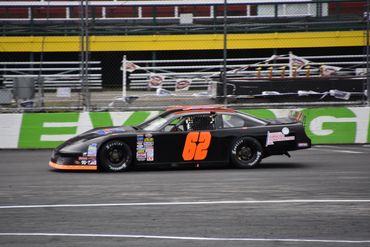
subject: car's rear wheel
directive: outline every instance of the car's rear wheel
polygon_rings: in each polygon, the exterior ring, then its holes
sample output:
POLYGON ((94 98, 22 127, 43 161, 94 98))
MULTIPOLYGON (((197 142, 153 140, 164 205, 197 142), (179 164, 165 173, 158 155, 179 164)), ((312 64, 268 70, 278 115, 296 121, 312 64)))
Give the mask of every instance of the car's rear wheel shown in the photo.
POLYGON ((103 144, 99 150, 99 164, 101 169, 105 171, 119 172, 128 170, 129 167, 132 161, 132 153, 128 145, 122 141, 118 140, 112 140, 103 144))
POLYGON ((236 167, 245 169, 246 168, 253 168, 259 165, 260 162, 262 158, 263 149, 261 145, 255 138, 249 137, 241 137, 234 141, 234 142, 231 147, 231 151, 230 157, 232 162, 236 167))

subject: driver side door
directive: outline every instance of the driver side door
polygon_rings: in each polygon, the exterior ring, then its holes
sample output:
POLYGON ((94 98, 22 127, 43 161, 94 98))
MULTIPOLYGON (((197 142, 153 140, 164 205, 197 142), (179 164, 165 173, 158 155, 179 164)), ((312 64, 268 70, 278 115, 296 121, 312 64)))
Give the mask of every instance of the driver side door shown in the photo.
POLYGON ((217 149, 217 141, 212 140, 215 130, 214 115, 207 113, 209 114, 196 114, 176 117, 166 125, 160 132, 156 132, 153 136, 156 144, 155 147, 155 162, 168 163, 180 163, 185 162, 194 163, 206 161, 217 161, 217 158, 210 154, 210 152, 214 153, 217 149))

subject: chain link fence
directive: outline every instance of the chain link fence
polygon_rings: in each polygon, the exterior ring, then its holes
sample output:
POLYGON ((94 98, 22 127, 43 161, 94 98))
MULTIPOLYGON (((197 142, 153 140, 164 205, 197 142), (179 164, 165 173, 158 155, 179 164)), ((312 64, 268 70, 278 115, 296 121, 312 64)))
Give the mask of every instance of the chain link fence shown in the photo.
POLYGON ((76 110, 120 110, 133 107, 164 107, 172 105, 205 104, 225 103, 230 104, 323 104, 336 102, 342 104, 367 104, 369 50, 369 32, 368 3, 364 1, 308 1, 300 2, 287 0, 278 2, 212 1, 168 1, 164 2, 154 1, 44 1, 0 2, 0 19, 2 46, 0 62, 0 111, 5 112, 76 110), (120 40, 122 48, 115 44, 116 40, 120 40), (338 44, 329 44, 338 40, 338 44))

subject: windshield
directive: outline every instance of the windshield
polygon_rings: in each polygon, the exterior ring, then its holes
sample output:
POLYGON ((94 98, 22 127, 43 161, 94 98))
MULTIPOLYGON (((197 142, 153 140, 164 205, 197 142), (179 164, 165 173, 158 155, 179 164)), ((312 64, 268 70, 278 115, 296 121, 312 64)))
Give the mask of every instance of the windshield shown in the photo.
POLYGON ((161 129, 164 125, 164 124, 168 122, 173 116, 172 114, 164 113, 147 121, 136 127, 142 130, 149 131, 157 131, 161 129))

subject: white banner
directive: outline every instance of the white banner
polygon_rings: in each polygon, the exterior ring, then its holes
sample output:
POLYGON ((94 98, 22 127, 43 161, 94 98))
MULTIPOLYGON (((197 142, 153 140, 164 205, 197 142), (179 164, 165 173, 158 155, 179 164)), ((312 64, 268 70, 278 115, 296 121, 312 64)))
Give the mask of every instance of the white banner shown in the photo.
POLYGON ((149 79, 148 83, 149 87, 154 88, 161 88, 162 86, 162 82, 164 81, 165 77, 162 75, 157 74, 153 73, 151 73, 149 77, 149 79))
POLYGON ((291 53, 290 53, 289 57, 290 65, 291 69, 292 67, 296 67, 298 71, 299 70, 305 66, 306 65, 310 63, 310 61, 301 57, 295 55, 291 53))
MULTIPOLYGON (((133 72, 141 67, 131 62, 126 61, 126 71, 129 72, 133 72)), ((121 70, 123 70, 123 64, 121 67, 121 70)))
POLYGON ((342 69, 341 67, 333 66, 325 65, 323 65, 320 67, 322 71, 322 76, 328 76, 335 75, 338 71, 342 69))
POLYGON ((184 91, 188 90, 191 84, 192 80, 188 79, 180 79, 176 81, 176 84, 175 91, 184 91))

